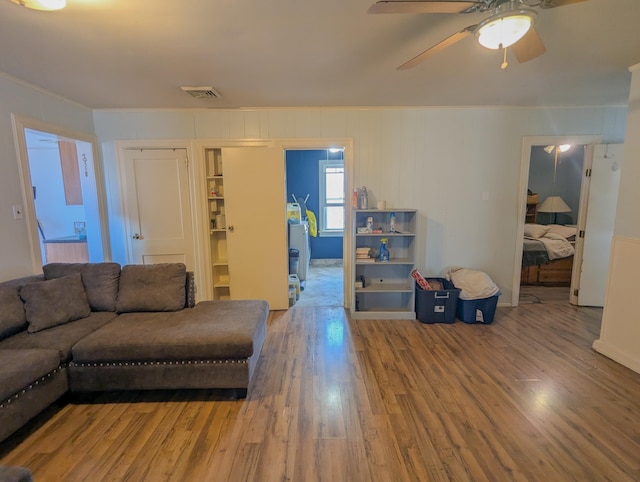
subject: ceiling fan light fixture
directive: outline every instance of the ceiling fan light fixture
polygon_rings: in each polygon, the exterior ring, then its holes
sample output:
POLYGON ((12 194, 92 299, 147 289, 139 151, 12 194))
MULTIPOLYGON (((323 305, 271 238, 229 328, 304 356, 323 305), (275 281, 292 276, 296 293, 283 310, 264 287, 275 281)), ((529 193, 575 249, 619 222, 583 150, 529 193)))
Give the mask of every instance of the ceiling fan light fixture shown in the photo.
POLYGON ((59 10, 65 8, 66 4, 66 0, 10 0, 11 2, 19 5, 24 7, 36 10, 49 11, 59 10))
POLYGON ((485 47, 493 50, 506 48, 512 45, 522 38, 529 30, 533 26, 536 16, 536 12, 528 8, 519 8, 513 9, 511 8, 500 12, 488 18, 479 24, 477 31, 478 39, 479 43, 485 47))

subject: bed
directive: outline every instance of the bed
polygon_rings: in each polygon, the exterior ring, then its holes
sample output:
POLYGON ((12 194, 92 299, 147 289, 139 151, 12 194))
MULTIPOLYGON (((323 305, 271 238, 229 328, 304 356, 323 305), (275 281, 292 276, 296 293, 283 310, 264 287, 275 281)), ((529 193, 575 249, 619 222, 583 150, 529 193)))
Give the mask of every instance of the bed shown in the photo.
POLYGON ((523 247, 521 279, 521 285, 570 286, 573 263, 576 228, 571 226, 551 225, 525 224, 523 247))

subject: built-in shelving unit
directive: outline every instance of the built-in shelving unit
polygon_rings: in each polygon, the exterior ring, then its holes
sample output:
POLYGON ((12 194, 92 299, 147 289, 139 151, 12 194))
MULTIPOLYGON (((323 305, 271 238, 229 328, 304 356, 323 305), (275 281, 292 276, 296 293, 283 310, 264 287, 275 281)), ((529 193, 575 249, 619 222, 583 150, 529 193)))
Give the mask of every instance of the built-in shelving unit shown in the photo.
POLYGON ((354 269, 352 317, 356 319, 415 319, 414 294, 414 283, 410 273, 415 265, 416 209, 391 209, 387 210, 353 210, 353 224, 354 249, 352 255, 354 269), (358 248, 368 248, 374 254, 378 254, 382 238, 387 238, 390 259, 386 261, 358 259, 355 253, 358 248), (395 231, 390 233, 390 220, 393 213, 395 217, 395 231), (363 232, 369 225, 372 229, 363 232))
POLYGON ((224 186, 222 152, 220 148, 207 148, 205 152, 207 198, 210 223, 210 241, 211 263, 213 286, 213 299, 230 299, 230 285, 229 266, 227 250, 227 239, 224 196, 224 186))

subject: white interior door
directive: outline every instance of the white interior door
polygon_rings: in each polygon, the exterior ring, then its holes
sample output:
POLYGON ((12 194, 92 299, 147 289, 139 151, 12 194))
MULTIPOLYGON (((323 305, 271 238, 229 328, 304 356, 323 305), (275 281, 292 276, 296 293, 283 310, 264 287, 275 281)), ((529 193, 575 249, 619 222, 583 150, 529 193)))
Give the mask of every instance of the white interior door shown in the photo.
POLYGON ((231 299, 263 299, 268 301, 272 310, 288 309, 288 261, 285 192, 284 152, 282 148, 252 147, 222 149, 225 190, 225 207, 227 230, 227 244, 231 290, 231 299))
POLYGON ((129 262, 136 264, 151 264, 167 262, 183 262, 189 270, 194 270, 193 228, 189 188, 188 161, 186 149, 124 149, 122 157, 123 184, 129 243, 129 262))
POLYGON ((614 226, 622 161, 623 145, 595 145, 588 202, 582 262, 578 295, 578 304, 584 306, 603 306, 605 297, 611 248, 614 226))

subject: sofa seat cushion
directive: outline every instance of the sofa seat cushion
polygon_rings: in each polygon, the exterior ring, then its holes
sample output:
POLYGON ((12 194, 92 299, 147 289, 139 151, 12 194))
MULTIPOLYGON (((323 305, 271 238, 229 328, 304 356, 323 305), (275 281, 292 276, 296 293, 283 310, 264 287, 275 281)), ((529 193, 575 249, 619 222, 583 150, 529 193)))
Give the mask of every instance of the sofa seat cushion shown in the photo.
POLYGON ((76 273, 80 273, 85 288, 88 301, 92 311, 115 311, 119 285, 120 273, 121 269, 119 263, 109 262, 102 262, 98 263, 49 263, 43 267, 43 272, 46 280, 64 277, 76 273))
POLYGON ((260 333, 260 325, 265 323, 269 310, 267 301, 251 300, 200 301, 195 307, 175 312, 135 313, 122 314, 115 320, 78 342, 73 348, 73 359, 75 364, 102 362, 202 360, 246 359, 253 354, 255 335, 260 333))
POLYGON ((57 351, 44 349, 21 349, 19 350, 0 350, 0 401, 4 400, 19 392, 29 385, 57 369, 60 365, 60 360, 57 351))
POLYGON ((0 341, 0 350, 7 349, 41 348, 54 350, 58 353, 59 361, 65 363, 69 361, 71 357, 71 349, 73 345, 86 336, 104 325, 118 316, 112 312, 92 312, 88 317, 34 333, 30 333, 23 331, 7 339, 0 341))

